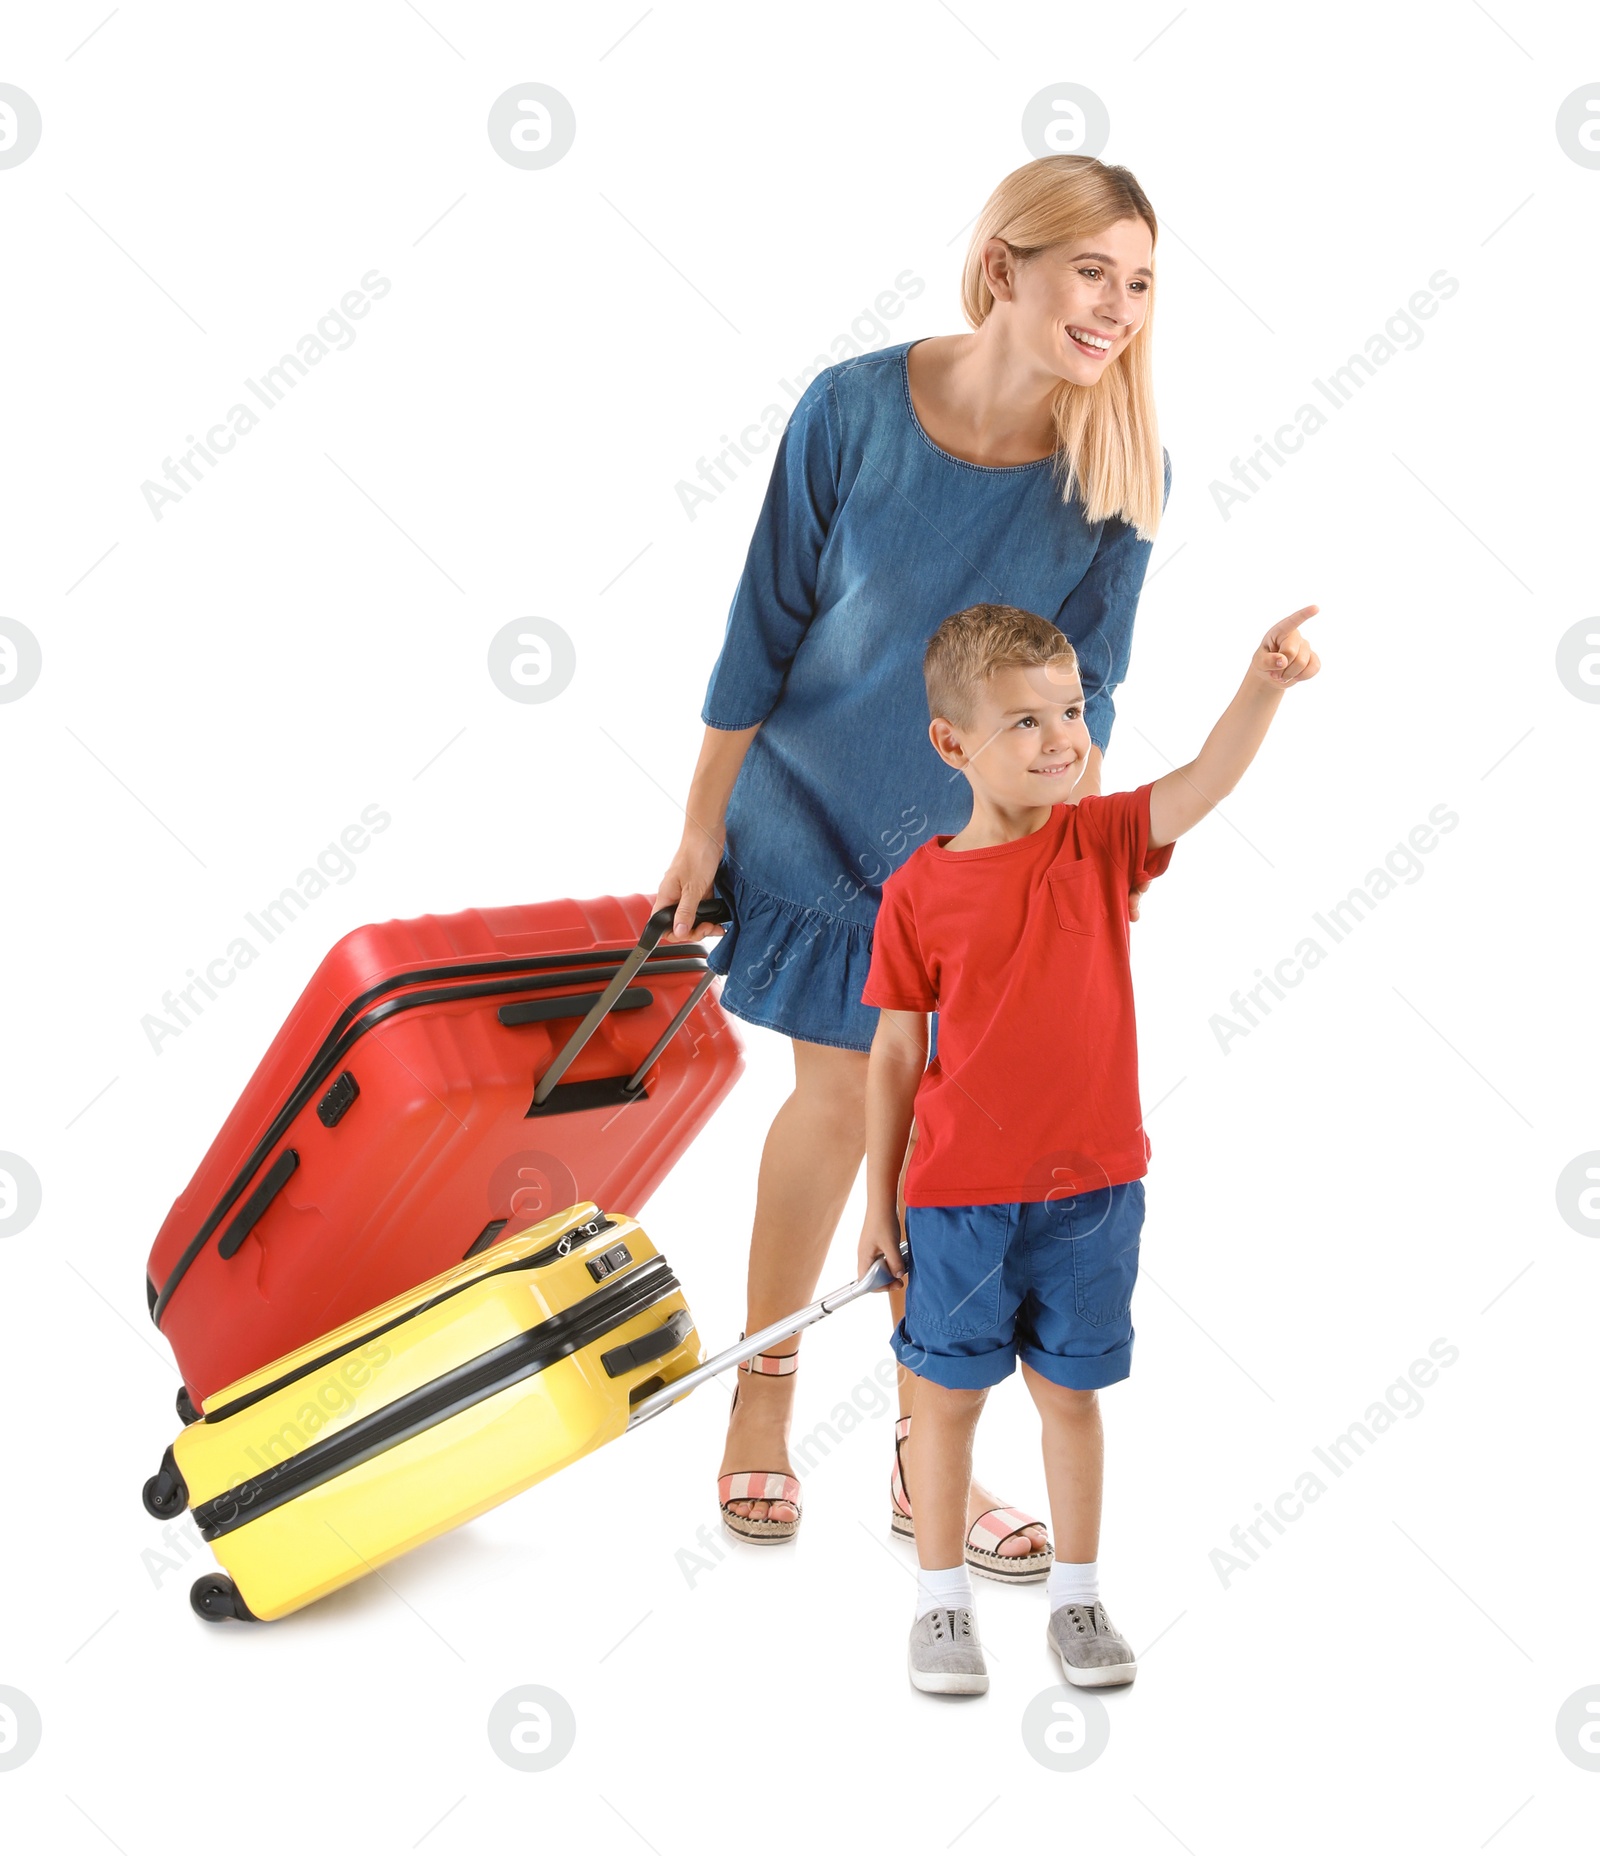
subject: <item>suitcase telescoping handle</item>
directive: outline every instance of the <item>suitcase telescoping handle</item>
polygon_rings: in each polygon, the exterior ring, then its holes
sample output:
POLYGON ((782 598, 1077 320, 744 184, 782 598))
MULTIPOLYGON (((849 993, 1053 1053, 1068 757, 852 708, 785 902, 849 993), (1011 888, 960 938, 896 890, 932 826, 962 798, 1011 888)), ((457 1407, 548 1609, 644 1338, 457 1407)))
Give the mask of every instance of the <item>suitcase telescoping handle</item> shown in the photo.
MULTIPOLYGON (((886 1263, 880 1258, 862 1278, 817 1300, 803 1310, 783 1318, 716 1355, 641 1401, 632 1411, 627 1428, 632 1429, 659 1414, 700 1385, 767 1349, 771 1344, 788 1339, 862 1296, 890 1287, 893 1279, 886 1263)), ((902 1243, 902 1261, 909 1264, 909 1249, 902 1243)))
MULTIPOLYGON (((676 905, 668 904, 652 913, 640 938, 538 1082, 533 1097, 535 1107, 543 1105, 564 1074, 674 922, 676 905)), ((634 1090, 686 1019, 715 976, 710 970, 702 975, 660 1039, 629 1080, 628 1087, 634 1090)), ((695 923, 728 921, 732 916, 728 903, 713 895, 697 905, 695 923)))

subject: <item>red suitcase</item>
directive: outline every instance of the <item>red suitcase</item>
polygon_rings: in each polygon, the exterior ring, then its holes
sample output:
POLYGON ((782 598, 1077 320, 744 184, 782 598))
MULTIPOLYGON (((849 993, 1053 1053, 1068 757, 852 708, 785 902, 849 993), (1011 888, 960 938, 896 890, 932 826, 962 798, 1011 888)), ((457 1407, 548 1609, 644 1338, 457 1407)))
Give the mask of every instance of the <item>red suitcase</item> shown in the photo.
MULTIPOLYGON (((367 926, 345 936, 324 959, 154 1241, 147 1274, 148 1306, 184 1373, 180 1410, 513 1232, 583 1199, 640 1208, 742 1072, 743 1047, 712 991, 703 942, 661 943, 674 914, 639 895, 475 911, 367 926)), ((727 905, 715 897, 700 904, 700 921, 727 919, 727 905)))

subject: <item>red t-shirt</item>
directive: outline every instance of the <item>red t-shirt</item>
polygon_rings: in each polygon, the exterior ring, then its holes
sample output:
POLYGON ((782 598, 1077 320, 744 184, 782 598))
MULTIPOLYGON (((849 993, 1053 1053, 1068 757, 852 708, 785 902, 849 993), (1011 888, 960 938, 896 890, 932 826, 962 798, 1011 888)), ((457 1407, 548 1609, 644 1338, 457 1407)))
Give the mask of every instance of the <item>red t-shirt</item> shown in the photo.
POLYGON ((1045 1200, 1143 1177, 1151 1147, 1141 1124, 1127 898, 1135 871, 1159 876, 1170 863, 1172 846, 1149 848, 1149 786, 1055 806, 1045 827, 1007 844, 951 852, 948 834, 926 841, 884 885, 862 1004, 899 1011, 938 1011, 937 1049, 914 1100, 917 1138, 904 1184, 910 1205, 963 1205, 1045 1200))

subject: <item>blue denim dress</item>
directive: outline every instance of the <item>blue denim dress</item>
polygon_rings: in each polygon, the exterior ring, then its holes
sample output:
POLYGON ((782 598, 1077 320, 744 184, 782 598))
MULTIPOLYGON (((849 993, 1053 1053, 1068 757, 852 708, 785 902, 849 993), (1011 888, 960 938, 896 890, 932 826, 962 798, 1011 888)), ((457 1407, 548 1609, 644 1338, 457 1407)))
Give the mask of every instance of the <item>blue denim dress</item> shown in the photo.
POLYGON ((811 1043, 867 1051, 879 1014, 860 1002, 870 963, 872 929, 884 880, 929 835, 957 833, 971 816, 970 786, 931 747, 922 667, 926 643, 945 617, 977 602, 1008 603, 1049 618, 1079 653, 1090 738, 1105 751, 1151 547, 1119 520, 1089 525, 1077 500, 1065 504, 1052 459, 998 468, 961 461, 935 445, 916 420, 903 343, 829 366, 807 386, 784 430, 700 717, 707 726, 733 731, 759 724, 729 799, 725 852, 715 883, 735 918, 706 955, 723 980, 722 1006, 747 1021, 811 1043))

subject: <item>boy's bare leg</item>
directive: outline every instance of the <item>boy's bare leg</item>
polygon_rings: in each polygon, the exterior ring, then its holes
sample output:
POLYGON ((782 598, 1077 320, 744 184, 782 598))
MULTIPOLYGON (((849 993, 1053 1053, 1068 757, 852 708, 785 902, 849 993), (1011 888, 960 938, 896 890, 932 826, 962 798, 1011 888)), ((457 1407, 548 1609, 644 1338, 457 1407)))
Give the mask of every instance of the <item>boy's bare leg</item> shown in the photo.
MULTIPOLYGON (((1061 1387, 1022 1363, 1022 1374, 1041 1416, 1044 1463, 1057 1563, 1085 1565, 1098 1559, 1103 1480, 1104 1442, 1097 1392, 1061 1387)), ((918 1426, 922 1421, 919 1395, 918 1426)), ((918 1534, 921 1527, 918 1499, 918 1534)))
POLYGON ((1047 1589, 1050 1612, 1049 1638, 1067 1681, 1078 1687, 1120 1686, 1134 1680, 1138 1663, 1130 1644, 1114 1626, 1097 1598, 1104 1448, 1097 1392, 1068 1389, 1045 1379, 1024 1363, 1022 1371, 1042 1419, 1044 1460, 1057 1548, 1056 1560, 1047 1589), (1086 1575, 1092 1584, 1079 1583, 1086 1575))
MULTIPOLYGON (((1006 1557, 1022 1557, 1045 1546, 1048 1537, 1041 1526, 1033 1526, 1022 1535, 1008 1538, 996 1550, 1006 1557)), ((969 1488, 966 1509, 966 1529, 982 1514, 1001 1505, 984 1486, 973 1483, 969 1488)), ((898 1372, 898 1408, 901 1418, 911 1415, 920 1380, 902 1365, 898 1372)), ((903 1230, 905 1217, 904 1181, 917 1137, 917 1129, 914 1119, 897 1187, 897 1210, 903 1230)), ((904 1314, 905 1291, 902 1285, 888 1291, 892 1323, 898 1325, 904 1314)), ((921 1530, 921 1505, 919 1496, 912 1495, 912 1506, 919 1538, 921 1530)), ((937 1564, 950 1565, 956 1561, 944 1561, 937 1564)))
MULTIPOLYGON (((812 1301, 826 1254, 864 1157, 866 1053, 842 1050, 793 1039, 795 1088, 776 1113, 762 1150, 749 1261, 746 1332, 753 1333, 812 1301)), ((787 1436, 796 1383, 795 1376, 737 1374, 738 1400, 731 1418, 720 1473, 760 1470, 791 1473, 787 1436)), ((784 1522, 797 1518, 788 1502, 742 1501, 729 1504, 735 1514, 784 1522)), ((787 1355, 799 1345, 797 1340, 781 1344, 772 1351, 787 1355)))
POLYGON ((925 1571, 963 1566, 967 1494, 971 1480, 972 1437, 988 1390, 950 1389, 922 1379, 918 1387, 916 1420, 908 1442, 910 1480, 915 1493, 916 1543, 919 1563, 925 1571))

